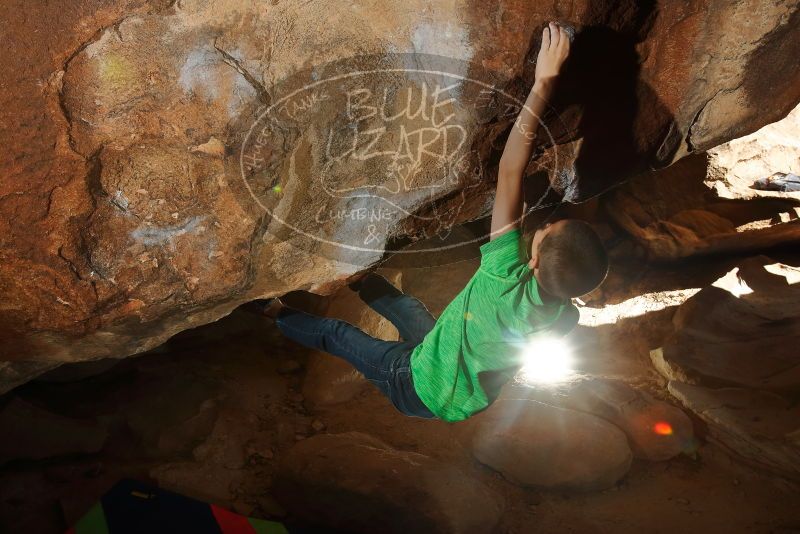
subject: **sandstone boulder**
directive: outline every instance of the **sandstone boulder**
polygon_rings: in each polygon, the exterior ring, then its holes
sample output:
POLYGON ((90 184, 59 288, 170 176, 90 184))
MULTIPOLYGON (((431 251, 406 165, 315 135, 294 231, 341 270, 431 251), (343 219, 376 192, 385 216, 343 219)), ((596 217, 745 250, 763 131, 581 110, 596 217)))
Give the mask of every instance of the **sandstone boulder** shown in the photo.
POLYGON ((664 461, 683 453, 692 453, 695 448, 695 440, 691 421, 682 410, 666 402, 655 399, 650 394, 618 380, 590 377, 584 377, 557 387, 541 387, 518 385, 504 389, 502 397, 519 399, 523 398, 559 407, 567 408, 599 417, 615 425, 625 433, 635 457, 653 461, 664 461))
POLYGON ((227 469, 219 465, 185 461, 187 462, 163 463, 150 470, 149 476, 157 482, 159 487, 200 500, 227 506, 235 499, 234 489, 240 484, 244 473, 240 470, 227 469))
POLYGON ((453 225, 488 214, 496 159, 519 104, 530 87, 541 28, 554 18, 576 27, 574 55, 528 174, 542 194, 552 182, 553 197, 582 200, 644 169, 663 166, 693 151, 705 150, 783 117, 800 99, 797 68, 800 6, 735 0, 629 3, 587 0, 536 5, 518 0, 449 2, 434 9, 422 0, 352 4, 290 0, 280 2, 99 0, 32 4, 15 0, 0 5, 6 49, 0 61, 4 82, 0 90, 0 175, 0 318, 2 391, 61 363, 131 355, 157 346, 177 332, 219 319, 244 301, 306 288, 331 293, 352 273, 376 263, 397 240, 447 234, 453 225))
POLYGON ((400 533, 414 532, 449 533, 491 532, 499 520, 501 511, 501 499, 479 481, 458 470, 422 454, 397 450, 368 435, 351 432, 346 434, 318 435, 300 442, 282 458, 273 489, 280 502, 302 522, 348 532, 374 532, 377 524, 381 532, 400 533))
POLYGON ((573 410, 543 404, 535 401, 506 399, 497 401, 488 409, 477 417, 478 423, 473 442, 473 454, 482 463, 498 471, 511 482, 526 486, 583 490, 596 490, 611 487, 627 473, 632 461, 632 454, 625 434, 616 426, 593 415, 573 410))
POLYGON ((666 402, 657 400, 647 393, 633 388, 619 381, 599 380, 586 383, 584 390, 568 402, 570 408, 593 413, 613 423, 625 432, 635 456, 652 461, 665 461, 683 453, 691 454, 695 451, 696 445, 691 420, 682 410, 666 402))
POLYGON ((304 380, 304 398, 310 408, 315 408, 343 403, 356 397, 363 389, 367 382, 361 374, 346 362, 331 355, 319 352, 314 352, 309 356, 308 371, 304 380))
POLYGON ((669 392, 707 423, 709 437, 753 464, 791 478, 797 478, 800 473, 800 413, 797 409, 796 396, 800 388, 800 357, 796 348, 800 340, 800 270, 762 256, 742 261, 739 266, 683 303, 673 317, 673 332, 662 347, 650 353, 657 370, 669 380, 669 392))
POLYGON ((164 456, 187 453, 206 439, 214 427, 219 412, 218 403, 220 399, 219 382, 204 376, 186 376, 186 368, 164 366, 152 372, 144 372, 139 376, 136 387, 126 393, 132 397, 118 407, 118 414, 122 416, 131 432, 141 443, 142 449, 155 456, 164 456))
MULTIPOLYGON (((724 168, 719 167, 705 155, 696 155, 685 159, 666 169, 641 175, 603 199, 605 212, 646 251, 650 259, 659 261, 676 260, 690 256, 731 253, 751 253, 779 245, 800 241, 800 194, 752 194, 744 198, 729 198, 732 194, 724 168)), ((786 150, 796 150, 796 157, 800 158, 800 150, 786 144, 786 150)), ((736 192, 744 190, 740 182, 736 192)))
POLYGON ((752 464, 770 469, 782 476, 800 480, 800 408, 789 399, 771 392, 740 388, 709 388, 671 381, 668 386, 671 393, 707 423, 711 439, 729 449, 752 464))
MULTIPOLYGON (((358 394, 368 382, 354 367, 344 360, 323 352, 313 351, 309 356, 303 387, 303 394, 306 402, 312 407, 319 407, 337 404, 350 400, 358 394)), ((326 316, 344 320, 358 327, 368 334, 380 339, 398 340, 398 330, 387 320, 372 310, 362 302, 356 293, 346 287, 331 298, 330 304, 325 312, 326 316)), ((399 270, 392 273, 382 272, 394 285, 399 287, 401 282, 401 274, 399 270)))

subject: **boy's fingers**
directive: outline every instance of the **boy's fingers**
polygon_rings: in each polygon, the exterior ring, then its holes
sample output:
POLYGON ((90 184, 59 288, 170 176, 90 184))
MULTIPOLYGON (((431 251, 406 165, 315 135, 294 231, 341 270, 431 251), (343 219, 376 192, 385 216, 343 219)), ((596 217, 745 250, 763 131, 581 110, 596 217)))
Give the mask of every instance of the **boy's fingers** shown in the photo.
POLYGON ((570 39, 567 30, 564 28, 560 28, 561 35, 560 36, 559 44, 561 48, 565 52, 569 50, 570 44, 570 39))
POLYGON ((559 44, 559 40, 560 34, 558 26, 554 23, 550 21, 549 27, 551 39, 550 39, 552 47, 557 47, 559 44))
POLYGON ((543 51, 549 49, 551 42, 550 34, 550 30, 548 26, 543 29, 542 39, 542 43, 541 47, 543 51))

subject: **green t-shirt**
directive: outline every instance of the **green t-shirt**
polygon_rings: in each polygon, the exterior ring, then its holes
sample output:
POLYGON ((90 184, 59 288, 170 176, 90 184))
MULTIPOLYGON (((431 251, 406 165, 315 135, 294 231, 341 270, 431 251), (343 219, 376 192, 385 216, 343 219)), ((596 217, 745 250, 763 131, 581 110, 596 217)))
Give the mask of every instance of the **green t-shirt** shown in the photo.
POLYGON ((481 266, 464 288, 444 310, 433 328, 412 352, 411 367, 415 390, 425 405, 437 416, 446 421, 461 421, 484 409, 495 400, 502 386, 514 376, 522 365, 521 358, 522 347, 532 335, 555 329, 564 334, 577 324, 578 310, 567 300, 544 304, 540 298, 537 281, 528 266, 520 231, 516 228, 481 246, 481 266))

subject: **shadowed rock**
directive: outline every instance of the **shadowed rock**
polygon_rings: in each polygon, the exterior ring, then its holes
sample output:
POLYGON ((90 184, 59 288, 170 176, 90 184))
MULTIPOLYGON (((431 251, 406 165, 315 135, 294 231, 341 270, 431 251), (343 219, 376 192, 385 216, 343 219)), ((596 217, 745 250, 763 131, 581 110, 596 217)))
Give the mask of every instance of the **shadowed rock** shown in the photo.
POLYGON ((300 442, 282 458, 275 484, 276 495, 284 506, 302 522, 349 532, 374 532, 377 524, 382 532, 400 533, 417 532, 454 533, 491 532, 500 518, 501 499, 481 483, 464 473, 419 453, 397 450, 370 436, 356 432, 334 435, 319 435, 300 442))
POLYGON ((0 426, 3 430, 3 436, 0 442, 0 465, 12 460, 23 459, 32 459, 37 460, 75 454, 85 454, 98 452, 103 446, 108 435, 106 429, 91 420, 81 420, 64 417, 39 408, 19 399, 14 398, 0 410, 0 426))

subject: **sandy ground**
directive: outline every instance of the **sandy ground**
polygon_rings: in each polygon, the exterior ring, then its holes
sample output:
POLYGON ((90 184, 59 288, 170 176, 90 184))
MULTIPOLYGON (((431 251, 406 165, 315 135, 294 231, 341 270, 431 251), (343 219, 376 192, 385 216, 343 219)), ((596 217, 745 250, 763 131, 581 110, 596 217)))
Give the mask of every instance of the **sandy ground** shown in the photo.
MULTIPOLYGON (((307 353, 260 319, 239 311, 222 321, 178 336, 156 352, 124 361, 105 374, 70 384, 29 384, 12 395, 67 416, 99 418, 110 430, 110 438, 102 452, 43 461, 16 461, 0 469, 0 533, 61 532, 122 476, 158 482, 162 487, 227 506, 249 515, 279 518, 285 513, 269 492, 275 466, 282 454, 297 441, 318 432, 336 433, 356 430, 371 434, 398 448, 417 451, 457 466, 503 495, 507 506, 498 532, 662 533, 687 532, 800 532, 800 488, 776 476, 751 469, 715 445, 703 442, 703 425, 696 423, 701 442, 695 454, 656 464, 637 460, 628 475, 617 487, 599 493, 579 494, 519 488, 476 462, 469 453, 471 425, 419 420, 402 416, 371 386, 351 402, 311 413, 302 406, 302 372, 280 373, 291 361, 303 362, 307 353)), ((646 351, 657 346, 675 308, 669 308, 595 328, 582 327, 581 368, 584 372, 622 378, 665 399, 662 380, 650 366, 646 351)), ((436 315, 476 269, 478 260, 471 259, 427 269, 403 269, 404 290, 421 298, 436 315)), ((725 272, 732 260, 683 266, 680 270, 637 267, 636 281, 626 286, 631 296, 647 292, 698 287, 725 272)))

